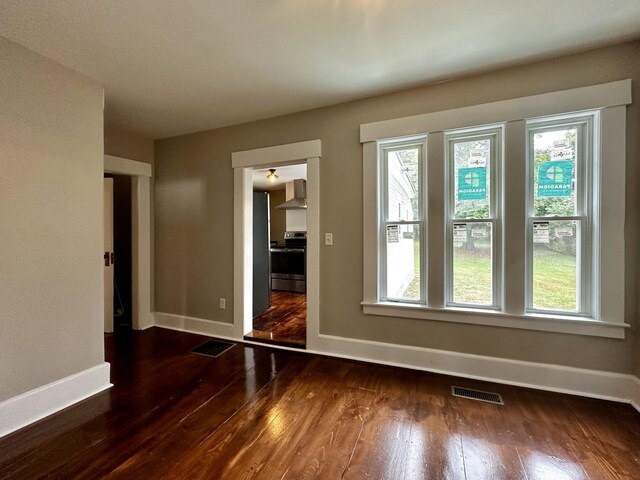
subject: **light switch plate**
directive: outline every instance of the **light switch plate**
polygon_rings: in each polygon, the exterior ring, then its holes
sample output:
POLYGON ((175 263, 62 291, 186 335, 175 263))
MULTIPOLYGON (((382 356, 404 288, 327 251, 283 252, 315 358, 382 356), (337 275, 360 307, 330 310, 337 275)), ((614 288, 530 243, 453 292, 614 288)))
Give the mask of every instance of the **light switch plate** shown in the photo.
POLYGON ((332 246, 333 244, 333 234, 331 233, 325 233, 325 235, 324 242, 326 246, 332 246))

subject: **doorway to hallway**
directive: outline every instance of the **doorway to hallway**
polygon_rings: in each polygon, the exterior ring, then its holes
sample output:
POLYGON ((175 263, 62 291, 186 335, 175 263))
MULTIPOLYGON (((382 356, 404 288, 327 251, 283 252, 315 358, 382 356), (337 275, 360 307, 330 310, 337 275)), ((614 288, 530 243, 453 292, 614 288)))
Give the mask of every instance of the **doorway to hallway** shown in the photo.
POLYGON ((107 188, 107 183, 111 183, 111 211, 110 226, 107 220, 107 195, 105 195, 105 270, 111 269, 110 279, 105 276, 105 325, 109 324, 111 329, 105 328, 105 332, 115 332, 132 329, 132 226, 131 207, 132 203, 131 186, 132 182, 130 176, 123 175, 105 174, 105 192, 107 188), (110 248, 106 247, 110 236, 110 248), (111 319, 106 318, 107 312, 111 315, 111 319), (111 301, 111 308, 106 304, 111 301), (107 232, 109 227, 112 232, 107 232))

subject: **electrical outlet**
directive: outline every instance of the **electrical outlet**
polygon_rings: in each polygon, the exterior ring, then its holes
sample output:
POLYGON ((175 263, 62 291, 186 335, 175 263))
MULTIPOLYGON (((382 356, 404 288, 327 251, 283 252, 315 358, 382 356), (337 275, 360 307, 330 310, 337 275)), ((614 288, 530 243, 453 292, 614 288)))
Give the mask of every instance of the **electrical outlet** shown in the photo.
POLYGON ((221 309, 225 309, 226 307, 226 299, 221 297, 219 300, 219 308, 221 309))
POLYGON ((325 233, 325 235, 324 242, 326 246, 332 246, 333 244, 333 234, 331 233, 325 233))

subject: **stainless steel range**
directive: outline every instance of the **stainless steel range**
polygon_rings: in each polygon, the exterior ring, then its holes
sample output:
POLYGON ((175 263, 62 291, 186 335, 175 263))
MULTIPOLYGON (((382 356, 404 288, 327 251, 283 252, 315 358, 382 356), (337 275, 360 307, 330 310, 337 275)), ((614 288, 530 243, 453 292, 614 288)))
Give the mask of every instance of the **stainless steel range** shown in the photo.
POLYGON ((271 259, 271 290, 277 290, 299 292, 306 292, 306 252, 307 236, 306 232, 285 232, 284 239, 285 244, 284 247, 271 247, 270 251, 271 259))

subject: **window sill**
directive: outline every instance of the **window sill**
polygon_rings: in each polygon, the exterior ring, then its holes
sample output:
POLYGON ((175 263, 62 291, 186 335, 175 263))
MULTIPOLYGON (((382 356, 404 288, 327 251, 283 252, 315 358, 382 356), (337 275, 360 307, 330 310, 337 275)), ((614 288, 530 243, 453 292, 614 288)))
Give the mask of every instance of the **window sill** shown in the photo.
POLYGON ((362 301, 364 314, 429 320, 520 329, 623 339, 625 338, 625 329, 631 326, 622 322, 609 322, 580 317, 559 316, 542 314, 524 314, 518 315, 505 313, 500 311, 458 308, 433 308, 422 305, 406 304, 391 302, 370 302, 362 301))

